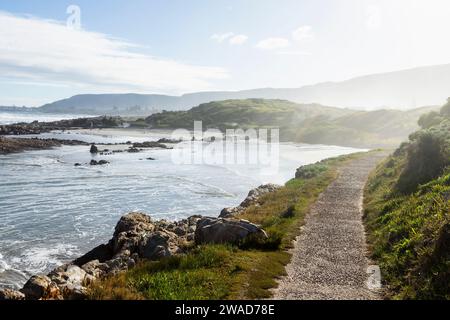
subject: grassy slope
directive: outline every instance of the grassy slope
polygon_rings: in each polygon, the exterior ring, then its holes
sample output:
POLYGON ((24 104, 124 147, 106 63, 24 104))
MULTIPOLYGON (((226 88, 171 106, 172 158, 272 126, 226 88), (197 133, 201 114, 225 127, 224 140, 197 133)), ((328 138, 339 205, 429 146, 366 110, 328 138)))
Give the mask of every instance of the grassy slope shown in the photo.
MULTIPOLYGON (((366 188, 365 197, 365 217, 374 259, 379 263, 383 276, 388 287, 388 297, 395 299, 450 299, 450 134, 449 120, 444 120, 441 124, 412 135, 409 143, 403 145, 372 173, 366 188), (441 163, 442 170, 435 171, 430 179, 429 169, 436 169, 436 165, 431 162, 436 160, 436 155, 422 159, 419 142, 424 132, 438 139, 443 157, 441 163), (416 184, 412 190, 408 187, 409 192, 402 192, 402 184, 416 184)), ((423 146, 429 147, 429 143, 423 146)))
POLYGON ((271 296, 270 289, 276 286, 276 278, 285 274, 285 266, 290 260, 290 254, 285 250, 292 246, 292 241, 298 233, 309 207, 336 176, 336 168, 344 162, 359 156, 351 155, 328 160, 316 165, 312 165, 302 171, 301 178, 291 180, 280 190, 263 198, 261 206, 250 207, 241 217, 261 225, 269 233, 269 241, 263 244, 244 243, 239 246, 227 246, 209 245, 191 248, 188 254, 170 258, 157 262, 146 262, 127 272, 104 280, 95 284, 91 289, 91 299, 250 299, 267 298, 271 296))
POLYGON ((150 116, 146 121, 154 128, 183 128, 192 129, 194 120, 203 121, 204 128, 214 127, 222 130, 228 128, 280 127, 280 138, 284 141, 290 141, 363 147, 395 146, 405 139, 410 133, 418 129, 417 120, 421 114, 425 113, 431 108, 422 108, 406 112, 394 110, 385 110, 366 112, 322 106, 315 104, 302 105, 282 100, 247 99, 249 100, 230 100, 203 104, 188 111, 174 112, 167 112, 150 116))

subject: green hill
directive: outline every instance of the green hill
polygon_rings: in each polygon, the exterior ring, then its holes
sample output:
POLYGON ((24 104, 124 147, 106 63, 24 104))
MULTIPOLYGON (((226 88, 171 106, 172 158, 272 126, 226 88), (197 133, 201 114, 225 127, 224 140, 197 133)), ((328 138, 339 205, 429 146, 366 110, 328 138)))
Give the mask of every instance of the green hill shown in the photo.
POLYGON ((426 127, 410 136, 410 141, 401 145, 384 163, 380 165, 370 178, 366 188, 365 201, 365 216, 373 257, 380 265, 389 296, 398 299, 450 299, 450 115, 445 113, 450 107, 450 101, 444 106, 439 114, 442 118, 441 122, 430 127, 426 127))
POLYGON ((282 141, 290 141, 317 144, 327 144, 357 147, 379 147, 394 146, 406 139, 408 135, 419 128, 417 121, 421 116, 434 108, 422 108, 409 111, 387 110, 380 110, 367 112, 323 106, 316 104, 299 104, 284 100, 247 99, 248 100, 228 100, 203 104, 188 111, 166 112, 153 115, 147 118, 146 122, 153 128, 180 128, 193 129, 193 121, 203 121, 203 129, 214 128, 222 130, 229 128, 238 128, 276 127, 280 128, 280 137, 282 141))

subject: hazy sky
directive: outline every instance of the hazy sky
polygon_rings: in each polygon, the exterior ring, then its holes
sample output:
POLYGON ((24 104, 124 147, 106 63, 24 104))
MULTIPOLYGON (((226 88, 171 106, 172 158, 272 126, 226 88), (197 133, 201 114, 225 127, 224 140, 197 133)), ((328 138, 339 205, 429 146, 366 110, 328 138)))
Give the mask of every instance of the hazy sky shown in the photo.
POLYGON ((450 0, 188 0, 134 0, 130 1, 114 0, 103 1, 1 0, 0 5, 0 105, 25 105, 34 106, 80 93, 132 92, 178 94, 195 91, 212 90, 236 90, 263 87, 294 87, 326 81, 344 80, 356 76, 428 65, 450 63, 450 0), (77 28, 78 16, 75 6, 67 13, 70 4, 80 7, 81 28, 77 28))

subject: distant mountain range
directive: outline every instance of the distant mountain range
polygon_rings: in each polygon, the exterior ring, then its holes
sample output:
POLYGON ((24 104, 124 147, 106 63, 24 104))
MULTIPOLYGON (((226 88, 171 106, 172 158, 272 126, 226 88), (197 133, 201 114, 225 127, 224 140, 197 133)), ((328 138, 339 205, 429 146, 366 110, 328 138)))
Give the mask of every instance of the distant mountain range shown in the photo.
POLYGON ((164 110, 186 110, 203 103, 233 99, 261 98, 266 99, 282 99, 300 103, 313 103, 364 110, 386 108, 406 110, 421 106, 432 105, 442 105, 450 95, 450 64, 447 64, 365 76, 341 82, 330 82, 290 89, 279 89, 269 88, 230 92, 203 92, 187 94, 180 96, 173 96, 154 94, 94 94, 80 95, 41 106, 38 111, 53 113, 102 114, 121 115, 146 115, 164 110))

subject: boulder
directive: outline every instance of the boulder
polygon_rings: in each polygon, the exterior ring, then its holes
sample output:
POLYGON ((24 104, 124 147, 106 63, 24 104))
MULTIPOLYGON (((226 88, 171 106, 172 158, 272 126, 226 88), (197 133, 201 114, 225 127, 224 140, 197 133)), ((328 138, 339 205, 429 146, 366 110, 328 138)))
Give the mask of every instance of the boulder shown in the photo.
POLYGON ((11 300, 24 300, 26 295, 19 291, 10 289, 3 289, 1 290, 0 291, 0 301, 11 300))
POLYGON ((178 251, 177 242, 177 236, 169 231, 160 230, 160 231, 153 232, 147 235, 140 241, 139 248, 139 257, 150 260, 156 260, 173 255, 174 253, 178 251))
POLYGON ((253 237, 263 239, 267 239, 267 235, 263 229, 256 225, 244 220, 227 219, 219 218, 204 218, 198 221, 195 236, 195 244, 208 244, 212 243, 217 244, 223 244, 225 243, 236 244, 250 237, 253 237))
POLYGON ((96 144, 92 144, 90 148, 90 153, 93 154, 97 154, 98 152, 98 148, 94 145, 96 144))
POLYGON ((33 300, 37 300, 42 298, 45 297, 46 293, 50 286, 51 282, 50 278, 46 276, 42 275, 35 275, 30 278, 21 290, 21 291, 26 297, 26 299, 33 300))
POLYGON ((83 285, 85 281, 87 274, 83 269, 75 265, 69 265, 65 272, 66 277, 66 282, 75 285, 83 285))

